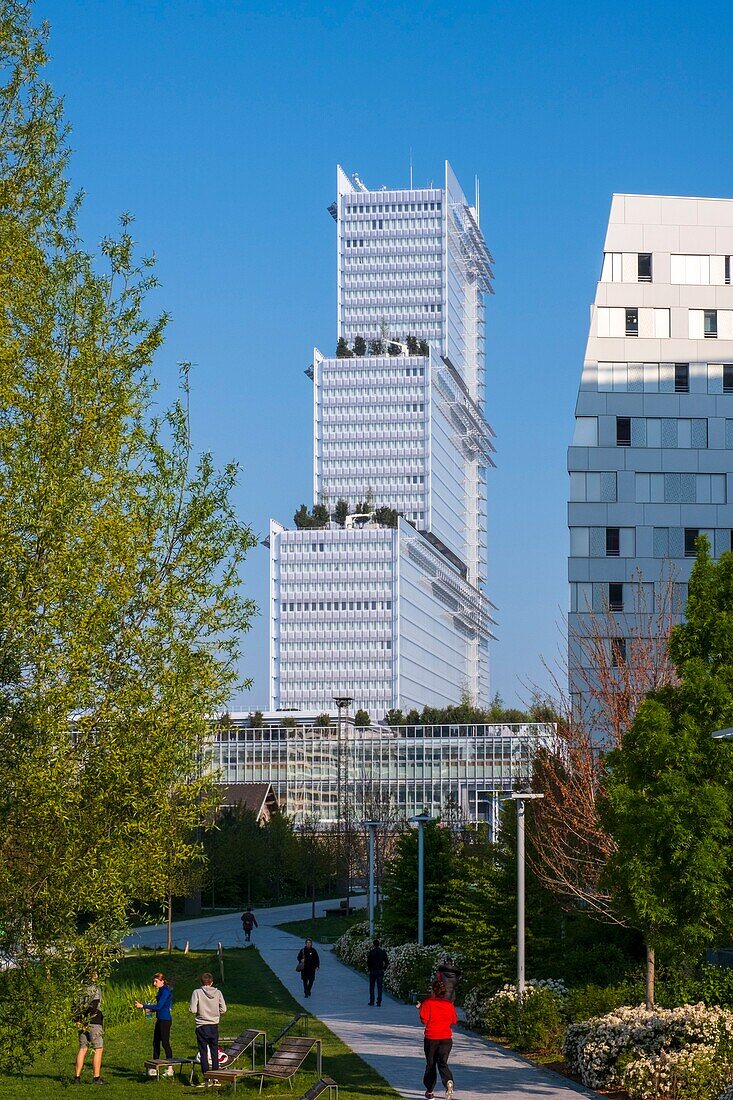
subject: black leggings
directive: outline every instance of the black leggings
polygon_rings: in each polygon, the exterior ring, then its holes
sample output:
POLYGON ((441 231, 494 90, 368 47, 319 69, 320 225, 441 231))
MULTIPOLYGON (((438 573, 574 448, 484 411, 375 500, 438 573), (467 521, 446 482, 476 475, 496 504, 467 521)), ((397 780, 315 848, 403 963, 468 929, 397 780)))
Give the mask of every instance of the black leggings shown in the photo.
POLYGON ((424 1048, 426 1060, 426 1068, 423 1080, 426 1091, 432 1093, 439 1072, 443 1086, 447 1086, 448 1082, 453 1080, 452 1072, 448 1064, 448 1059, 452 1046, 452 1039, 432 1040, 424 1038, 424 1048))
POLYGON ((160 1056, 161 1044, 164 1050, 166 1058, 171 1059, 173 1058, 170 1042, 171 1020, 166 1020, 156 1019, 153 1038, 153 1058, 157 1060, 160 1056))

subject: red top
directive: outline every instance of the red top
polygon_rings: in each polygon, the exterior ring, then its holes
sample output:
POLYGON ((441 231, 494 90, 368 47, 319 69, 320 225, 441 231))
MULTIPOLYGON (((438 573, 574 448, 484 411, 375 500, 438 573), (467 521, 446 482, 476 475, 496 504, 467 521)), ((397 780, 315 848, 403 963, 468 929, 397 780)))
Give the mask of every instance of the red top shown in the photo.
POLYGON ((438 998, 431 996, 420 1004, 419 1012, 420 1018, 425 1026, 424 1033, 426 1039, 442 1040, 452 1038, 451 1027, 458 1022, 455 1007, 453 1003, 443 998, 438 998))

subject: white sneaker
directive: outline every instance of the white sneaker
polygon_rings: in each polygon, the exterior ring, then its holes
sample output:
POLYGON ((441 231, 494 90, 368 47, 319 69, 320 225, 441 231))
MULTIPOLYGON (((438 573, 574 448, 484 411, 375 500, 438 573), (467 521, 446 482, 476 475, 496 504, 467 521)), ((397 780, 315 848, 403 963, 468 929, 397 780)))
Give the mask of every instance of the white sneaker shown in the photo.
POLYGON ((168 1066, 166 1069, 166 1076, 170 1077, 174 1076, 175 1070, 173 1066, 168 1066))
POLYGON ((447 1083, 445 1093, 445 1100, 452 1100, 454 1089, 454 1084, 452 1080, 447 1083))
POLYGON ((156 1077, 158 1076, 158 1072, 156 1068, 152 1067, 148 1069, 148 1076, 152 1077, 156 1077))

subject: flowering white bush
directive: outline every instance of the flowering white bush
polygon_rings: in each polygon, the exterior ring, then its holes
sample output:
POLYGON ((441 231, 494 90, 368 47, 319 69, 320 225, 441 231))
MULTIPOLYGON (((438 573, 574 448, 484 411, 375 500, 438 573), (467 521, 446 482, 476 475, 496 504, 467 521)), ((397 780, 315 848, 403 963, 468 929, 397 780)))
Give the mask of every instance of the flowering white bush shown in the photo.
MULTIPOLYGON (((564 982, 559 979, 530 979, 526 981, 524 994, 525 1000, 540 991, 545 990, 562 1000, 567 996, 568 990, 564 982)), ((516 1003, 518 996, 517 986, 513 984, 506 984, 489 999, 489 1005, 501 1002, 516 1003)))
POLYGON ((385 973, 384 984, 389 992, 404 1000, 409 1000, 411 993, 415 992, 421 997, 426 995, 431 981, 438 966, 445 956, 445 950, 439 945, 428 945, 420 946, 414 942, 388 949, 389 964, 385 973))
POLYGON ((473 988, 466 995, 464 1001, 464 1010, 465 1020, 468 1026, 474 1029, 479 1030, 484 1027, 484 1019, 488 1003, 488 999, 484 991, 479 988, 473 988))
POLYGON ((680 1058, 676 1061, 671 1056, 698 1049, 698 1060, 703 1060, 722 1043, 729 1047, 733 1041, 733 1012, 701 1004, 647 1011, 643 1006, 621 1008, 605 1016, 574 1024, 568 1028, 563 1046, 563 1054, 570 1068, 579 1074, 584 1084, 592 1088, 600 1088, 618 1083, 622 1075, 628 1089, 639 1089, 633 1095, 646 1099, 665 1094, 661 1084, 659 1092, 649 1091, 655 1076, 669 1080, 678 1061, 680 1072, 691 1059, 680 1058))
POLYGON ((367 962, 367 956, 371 946, 371 941, 369 937, 369 922, 363 922, 352 925, 334 944, 333 952, 346 964, 360 970, 366 970, 367 962))

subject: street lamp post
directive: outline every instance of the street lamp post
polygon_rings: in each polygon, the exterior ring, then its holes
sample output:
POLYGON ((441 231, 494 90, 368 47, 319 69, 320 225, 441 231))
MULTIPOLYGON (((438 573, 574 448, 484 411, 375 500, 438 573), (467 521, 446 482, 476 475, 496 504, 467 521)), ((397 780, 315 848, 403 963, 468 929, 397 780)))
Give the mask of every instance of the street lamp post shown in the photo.
MULTIPOLYGON (((344 859, 346 848, 343 835, 343 778, 342 774, 343 768, 342 764, 343 752, 343 728, 344 712, 348 720, 348 711, 353 699, 347 695, 333 698, 338 711, 337 740, 337 829, 339 854, 340 860, 344 859)), ((350 899, 350 869, 347 865, 346 870, 347 914, 348 914, 350 899)))
POLYGON ((411 818, 410 823, 418 826, 418 945, 424 944, 424 825, 433 819, 426 813, 421 813, 411 818))
POLYGON ((369 886, 368 901, 369 923, 369 932, 370 940, 374 938, 375 887, 375 839, 376 829, 384 823, 376 820, 369 820, 364 822, 369 834, 369 886))
POLYGON ((517 802, 517 994, 521 1005, 525 989, 525 802, 529 800, 542 799, 544 794, 526 791, 516 791, 510 796, 517 802))

